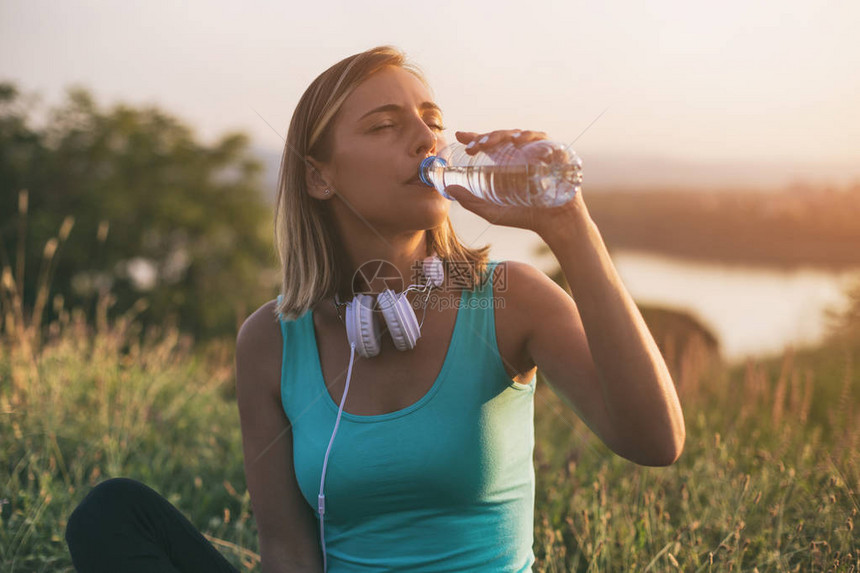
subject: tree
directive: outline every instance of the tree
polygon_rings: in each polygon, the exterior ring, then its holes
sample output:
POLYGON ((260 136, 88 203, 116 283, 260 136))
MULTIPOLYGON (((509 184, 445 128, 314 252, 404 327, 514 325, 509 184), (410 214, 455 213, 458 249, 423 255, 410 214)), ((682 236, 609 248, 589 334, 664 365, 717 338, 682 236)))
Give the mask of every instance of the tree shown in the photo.
POLYGON ((102 111, 87 90, 79 87, 67 89, 67 102, 49 112, 44 127, 33 127, 31 119, 32 105, 25 105, 16 86, 0 82, 0 253, 21 284, 25 304, 33 305, 44 244, 57 233, 65 217, 74 216, 74 228, 58 256, 51 284, 52 294, 62 295, 66 306, 91 307, 98 293, 109 290, 116 299, 115 310, 124 312, 143 296, 149 307, 138 317, 143 324, 160 323, 174 315, 181 329, 200 337, 231 335, 247 312, 276 293, 270 209, 260 189, 261 164, 251 155, 246 134, 230 132, 208 147, 196 141, 191 129, 156 107, 137 109, 121 104, 102 111), (18 213, 19 191, 26 189, 29 206, 24 228, 18 213), (27 246, 19 245, 23 228, 27 246), (20 267, 19 253, 25 255, 26 264, 20 267))

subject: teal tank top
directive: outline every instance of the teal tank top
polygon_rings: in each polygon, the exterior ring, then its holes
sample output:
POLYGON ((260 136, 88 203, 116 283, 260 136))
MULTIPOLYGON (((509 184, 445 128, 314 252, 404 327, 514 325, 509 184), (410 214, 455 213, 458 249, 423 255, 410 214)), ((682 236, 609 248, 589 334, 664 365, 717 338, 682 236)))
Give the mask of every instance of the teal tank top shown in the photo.
MULTIPOLYGON (((471 571, 506 572, 530 572, 535 559, 533 548, 535 476, 533 461, 535 376, 528 385, 513 382, 504 369, 496 341, 492 277, 482 287, 462 291, 452 338, 441 371, 426 396, 404 409, 380 415, 361 416, 343 412, 328 461, 325 484, 325 540, 329 573, 396 571, 445 573, 471 571)), ((317 501, 324 457, 336 421, 338 406, 324 385, 311 309, 294 320, 280 320, 284 342, 281 387, 282 404, 292 427, 295 475, 302 494, 319 521, 317 501)), ((362 358, 356 353, 353 369, 361 368, 362 358)), ((489 261, 489 274, 499 261, 489 261)))

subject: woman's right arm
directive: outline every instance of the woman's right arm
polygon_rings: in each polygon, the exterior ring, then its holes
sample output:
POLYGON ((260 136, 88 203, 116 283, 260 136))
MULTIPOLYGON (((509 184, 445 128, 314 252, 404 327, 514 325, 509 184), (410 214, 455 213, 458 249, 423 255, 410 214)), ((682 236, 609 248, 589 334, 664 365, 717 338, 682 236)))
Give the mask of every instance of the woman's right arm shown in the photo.
POLYGON ((274 315, 274 300, 261 307, 244 322, 237 337, 236 356, 236 386, 243 444, 244 470, 258 531, 262 571, 266 573, 318 573, 322 571, 322 560, 315 514, 300 492, 293 467, 292 433, 290 424, 281 405, 280 384, 283 341, 279 323, 274 315))

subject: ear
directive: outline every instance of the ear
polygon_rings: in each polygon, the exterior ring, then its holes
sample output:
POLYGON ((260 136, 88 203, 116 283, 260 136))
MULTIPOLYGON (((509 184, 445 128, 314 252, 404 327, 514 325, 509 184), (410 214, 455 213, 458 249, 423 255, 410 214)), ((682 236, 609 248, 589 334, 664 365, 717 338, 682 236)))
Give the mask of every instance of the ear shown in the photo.
POLYGON ((305 156, 306 171, 305 178, 307 185, 309 194, 313 197, 319 199, 330 199, 333 195, 332 186, 327 182, 324 173, 327 171, 324 165, 310 156, 305 156), (326 189, 328 189, 329 193, 325 193, 326 189))

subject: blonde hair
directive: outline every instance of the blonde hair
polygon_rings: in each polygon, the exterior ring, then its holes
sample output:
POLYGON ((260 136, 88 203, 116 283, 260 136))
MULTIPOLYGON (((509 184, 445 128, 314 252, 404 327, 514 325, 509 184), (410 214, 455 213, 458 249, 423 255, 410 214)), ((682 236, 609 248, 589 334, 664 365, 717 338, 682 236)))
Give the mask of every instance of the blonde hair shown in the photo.
MULTIPOLYGON (((310 156, 322 162, 330 161, 333 145, 333 127, 340 107, 357 86, 374 73, 387 66, 398 66, 412 73, 429 87, 420 69, 408 62, 404 53, 391 46, 380 46, 348 57, 333 65, 314 80, 301 97, 292 117, 281 161, 277 197, 274 214, 274 238, 281 265, 282 278, 281 299, 275 311, 287 320, 295 320, 321 300, 340 294, 341 299, 347 299, 350 277, 344 276, 348 264, 342 239, 339 235, 328 201, 314 199, 307 191, 305 156, 310 156)), ((434 252, 444 261, 458 262, 458 273, 474 285, 483 285, 486 279, 489 245, 474 249, 463 245, 455 233, 449 217, 440 226, 426 231, 427 254, 434 252)))

